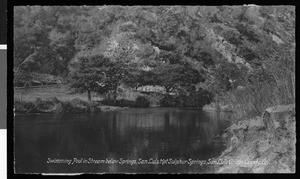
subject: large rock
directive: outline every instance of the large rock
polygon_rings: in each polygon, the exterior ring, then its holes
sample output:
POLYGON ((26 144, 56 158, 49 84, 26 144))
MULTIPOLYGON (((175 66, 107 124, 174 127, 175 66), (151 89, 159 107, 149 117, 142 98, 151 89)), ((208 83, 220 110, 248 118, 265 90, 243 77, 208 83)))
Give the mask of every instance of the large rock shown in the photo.
POLYGON ((295 123, 295 104, 290 104, 292 105, 280 105, 266 109, 266 112, 265 112, 263 117, 267 132, 274 137, 280 137, 280 131, 285 130, 283 131, 287 131, 290 133, 294 133, 295 131, 294 127, 293 127, 295 123))

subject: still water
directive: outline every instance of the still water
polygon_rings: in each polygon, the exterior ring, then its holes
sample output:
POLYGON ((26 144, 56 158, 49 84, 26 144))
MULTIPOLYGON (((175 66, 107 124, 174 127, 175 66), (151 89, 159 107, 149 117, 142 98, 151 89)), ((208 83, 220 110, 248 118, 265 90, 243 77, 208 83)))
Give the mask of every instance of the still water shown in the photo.
POLYGON ((223 130, 230 125, 224 119, 232 116, 230 114, 214 113, 205 112, 198 109, 158 108, 149 108, 147 109, 131 109, 120 111, 83 114, 49 114, 19 115, 15 116, 15 173, 22 173, 125 173, 205 173, 210 172, 209 165, 201 165, 199 161, 211 159, 220 155, 225 146, 220 142, 213 140, 217 136, 221 134, 223 130), (198 163, 193 164, 192 161, 198 161, 198 163))

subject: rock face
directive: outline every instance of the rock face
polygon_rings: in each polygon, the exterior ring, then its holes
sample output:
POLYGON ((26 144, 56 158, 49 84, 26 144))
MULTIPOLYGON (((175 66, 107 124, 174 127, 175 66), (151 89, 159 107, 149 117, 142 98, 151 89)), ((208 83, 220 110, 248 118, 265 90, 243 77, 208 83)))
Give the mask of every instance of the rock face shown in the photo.
POLYGON ((223 136, 223 139, 227 141, 227 148, 219 158, 225 161, 231 161, 221 166, 217 166, 215 172, 218 173, 295 173, 295 147, 296 142, 295 119, 295 104, 290 105, 281 105, 267 109, 263 116, 254 118, 250 120, 244 120, 232 125, 223 136))

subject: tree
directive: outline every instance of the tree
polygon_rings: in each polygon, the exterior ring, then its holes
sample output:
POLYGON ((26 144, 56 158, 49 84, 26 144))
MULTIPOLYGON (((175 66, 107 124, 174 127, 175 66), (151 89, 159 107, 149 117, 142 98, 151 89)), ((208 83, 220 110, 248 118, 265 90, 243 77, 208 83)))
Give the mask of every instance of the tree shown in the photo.
POLYGON ((126 74, 124 80, 124 84, 131 88, 135 89, 136 91, 138 87, 142 86, 142 84, 144 84, 141 79, 143 77, 142 73, 143 72, 135 67, 133 69, 131 65, 130 67, 126 72, 126 74))
POLYGON ((155 69, 157 76, 157 77, 161 83, 160 85, 165 87, 167 93, 173 92, 184 91, 190 91, 190 89, 194 89, 191 87, 194 86, 199 83, 204 81, 204 79, 199 71, 198 71, 187 66, 177 64, 171 65, 173 64, 164 64, 166 65, 161 65, 159 68, 155 69))
POLYGON ((123 83, 125 76, 127 68, 126 64, 124 62, 120 61, 111 61, 111 59, 108 63, 104 64, 104 68, 106 68, 106 77, 103 83, 104 87, 109 91, 107 92, 111 92, 113 95, 114 104, 116 104, 116 100, 118 91, 117 91, 119 86, 123 83))
POLYGON ((77 7, 67 6, 69 7, 53 6, 33 6, 27 7, 19 6, 14 8, 14 62, 17 66, 23 62, 27 57, 35 52, 35 49, 39 49, 37 54, 35 53, 36 57, 33 63, 27 66, 26 70, 29 71, 59 75, 67 74, 68 69, 67 65, 77 52, 75 41, 77 37, 77 30, 80 23, 80 17, 87 14, 88 11, 94 8, 77 7))
POLYGON ((92 91, 97 92, 102 90, 102 93, 108 92, 109 88, 104 84, 106 81, 106 77, 107 69, 104 67, 109 63, 109 59, 103 56, 95 56, 93 57, 83 57, 75 59, 70 65, 71 88, 75 89, 76 92, 81 92, 79 93, 87 92, 88 94, 88 100, 91 101, 91 93, 92 91))
POLYGON ((88 99, 91 100, 91 92, 95 92, 102 95, 104 94, 111 93, 113 94, 114 103, 116 102, 117 94, 118 87, 123 83, 125 77, 126 71, 128 68, 126 64, 122 61, 115 61, 103 55, 96 55, 94 56, 83 56, 75 59, 70 65, 71 88, 74 88, 78 92, 82 92, 80 93, 87 92, 88 94, 88 99))

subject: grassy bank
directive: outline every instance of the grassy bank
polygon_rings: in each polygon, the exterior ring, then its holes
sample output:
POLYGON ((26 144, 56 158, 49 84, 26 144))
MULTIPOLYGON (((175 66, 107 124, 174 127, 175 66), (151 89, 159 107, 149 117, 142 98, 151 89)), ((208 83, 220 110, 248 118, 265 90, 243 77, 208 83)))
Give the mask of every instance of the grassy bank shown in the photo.
POLYGON ((241 113, 245 116, 252 117, 260 115, 264 112, 267 108, 279 105, 284 105, 291 104, 295 103, 295 50, 288 47, 283 47, 283 48, 275 50, 270 51, 270 56, 266 58, 261 62, 263 67, 255 70, 247 76, 248 84, 241 88, 237 88, 223 95, 221 101, 231 106, 237 111, 241 113))
POLYGON ((16 112, 24 113, 45 112, 60 112, 58 113, 67 112, 76 113, 81 112, 85 112, 97 110, 94 106, 105 106, 128 107, 198 107, 202 107, 208 100, 204 92, 200 91, 191 96, 173 96, 159 93, 149 92, 139 92, 124 88, 118 94, 118 95, 115 101, 112 96, 106 95, 107 96, 102 96, 95 93, 91 93, 92 100, 88 101, 87 94, 75 93, 69 89, 67 85, 56 85, 58 86, 45 87, 31 88, 19 89, 15 89, 14 94, 14 99, 16 108, 16 112), (61 108, 56 106, 62 104, 61 108))
POLYGON ((91 93, 92 101, 88 101, 86 94, 75 93, 69 90, 68 86, 64 85, 57 85, 57 86, 34 88, 15 89, 14 94, 14 105, 16 113, 80 113, 98 111, 102 111, 119 110, 123 107, 149 107, 150 103, 147 98, 143 97, 146 96, 135 91, 125 90, 119 94, 116 101, 103 96, 98 95, 95 93, 91 93))
MULTIPOLYGON (((65 101, 71 100, 77 98, 83 101, 87 101, 87 94, 75 93, 74 93, 70 90, 69 90, 68 86, 64 85, 59 85, 55 86, 49 87, 33 88, 17 89, 14 90, 14 99, 15 101, 34 102, 37 98, 44 99, 57 98, 58 100, 65 101)), ((95 93, 91 94, 93 102, 94 101, 101 101, 103 98, 95 93)))

